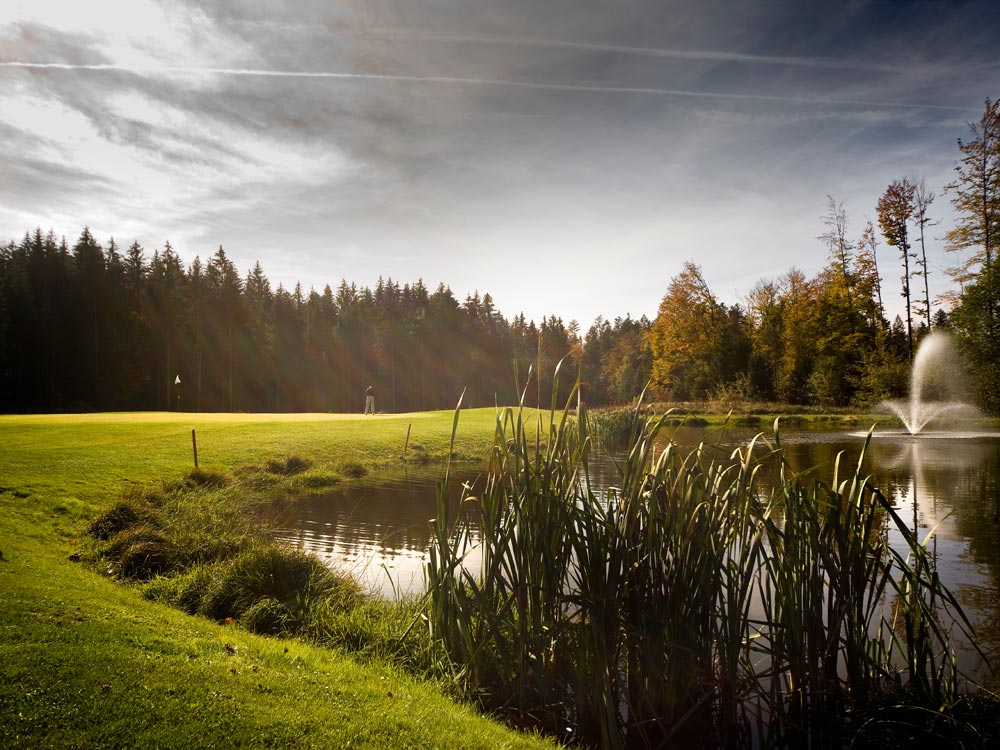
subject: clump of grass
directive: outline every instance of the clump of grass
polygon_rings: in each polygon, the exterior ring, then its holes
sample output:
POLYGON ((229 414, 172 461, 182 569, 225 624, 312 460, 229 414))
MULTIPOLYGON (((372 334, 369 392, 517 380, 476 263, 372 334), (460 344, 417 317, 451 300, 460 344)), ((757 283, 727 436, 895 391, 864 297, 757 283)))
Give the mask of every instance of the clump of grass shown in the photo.
POLYGON ((199 611, 220 621, 228 617, 239 619, 264 599, 274 601, 258 608, 257 623, 261 624, 280 614, 283 632, 295 632, 309 620, 308 613, 310 607, 316 600, 345 599, 360 595, 360 589, 349 579, 337 577, 317 559, 300 551, 272 544, 252 547, 244 551, 229 564, 207 593, 199 611))
MULTIPOLYGON (((434 648, 424 628, 416 627, 421 609, 413 602, 386 602, 371 597, 355 579, 333 572, 316 558, 273 541, 268 535, 268 521, 255 510, 269 496, 247 493, 245 477, 261 474, 262 468, 239 470, 240 483, 223 488, 194 487, 185 482, 168 483, 163 489, 132 487, 92 524, 98 556, 106 561, 110 574, 142 582, 145 597, 169 604, 189 613, 225 622, 229 619, 256 633, 300 637, 352 652, 362 657, 391 662, 423 676, 443 675, 442 654, 434 648)), ((293 483, 315 487, 341 481, 340 475, 310 470, 294 476, 293 483)))
POLYGON ((297 629, 294 615, 287 604, 272 597, 264 597, 257 600, 247 608, 240 618, 240 624, 252 632, 263 634, 286 634, 297 629))
POLYGON ((109 571, 123 578, 145 580, 169 570, 174 564, 174 549, 164 534, 158 529, 146 523, 139 522, 121 530, 109 539, 103 550, 103 555, 111 561, 109 571))
POLYGON ((369 596, 358 602, 357 606, 347 608, 326 606, 320 611, 310 636, 320 643, 348 651, 360 659, 392 664, 424 678, 435 680, 447 691, 459 698, 452 676, 452 665, 438 643, 429 637, 426 629, 422 599, 408 598, 389 600, 369 596))
POLYGON ((293 483, 294 486, 309 490, 322 490, 330 488, 340 483, 342 478, 338 475, 334 473, 316 470, 314 469, 296 476, 293 483))
POLYGON ((201 564, 179 574, 158 576, 150 581, 142 592, 147 599, 168 603, 191 615, 199 613, 206 592, 219 573, 215 564, 201 564))
POLYGON ((229 476, 221 472, 197 468, 191 470, 179 481, 166 483, 164 488, 166 492, 176 492, 188 489, 201 488, 217 489, 227 486, 231 480, 229 476))
POLYGON ((187 480, 193 485, 197 487, 214 488, 219 488, 227 486, 231 480, 229 476, 221 472, 202 469, 194 469, 187 474, 187 480))
POLYGON ((309 469, 312 465, 311 461, 302 457, 293 455, 282 459, 272 459, 267 462, 267 469, 270 473, 285 476, 291 476, 299 474, 309 469))
POLYGON ((595 442, 607 446, 624 445, 634 436, 637 429, 639 416, 634 408, 603 408, 590 413, 590 427, 592 436, 595 442))
POLYGON ((805 416, 794 414, 790 414, 781 417, 781 424, 792 427, 801 427, 809 424, 809 419, 805 416))
POLYGON ((365 477, 368 473, 368 469, 363 465, 357 462, 351 461, 341 463, 337 467, 337 472, 346 478, 357 479, 365 477))
POLYGON ((352 579, 336 575, 314 556, 274 543, 256 543, 229 560, 196 567, 180 575, 156 579, 144 591, 148 598, 167 602, 192 614, 200 614, 218 621, 236 621, 253 632, 275 635, 300 635, 322 631, 322 612, 326 609, 350 611, 364 599, 360 585, 352 579))
POLYGON ((127 529, 144 523, 157 525, 158 521, 156 512, 147 500, 133 490, 127 490, 119 501, 103 512, 91 522, 88 528, 88 534, 98 540, 106 541, 115 535, 127 529))
POLYGON ((282 477, 268 471, 266 467, 255 465, 239 466, 234 472, 237 481, 241 488, 250 492, 264 492, 277 486, 282 482, 282 477))
POLYGON ((413 444, 408 447, 408 450, 404 457, 405 462, 424 465, 430 462, 430 456, 428 455, 424 446, 417 444, 413 444))
POLYGON ((230 558, 263 536, 254 514, 253 500, 228 488, 196 485, 185 481, 167 483, 162 491, 131 488, 124 491, 121 499, 90 523, 89 533, 96 541, 96 551, 99 558, 106 560, 110 571, 124 578, 144 579, 186 569, 197 564, 230 558))

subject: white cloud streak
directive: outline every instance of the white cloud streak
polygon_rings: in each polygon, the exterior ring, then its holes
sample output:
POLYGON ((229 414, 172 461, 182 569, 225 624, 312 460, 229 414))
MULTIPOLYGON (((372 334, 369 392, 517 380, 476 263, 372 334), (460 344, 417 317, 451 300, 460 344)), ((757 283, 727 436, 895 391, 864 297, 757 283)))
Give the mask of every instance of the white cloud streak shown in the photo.
POLYGON ((924 103, 874 101, 846 98, 806 96, 789 96, 734 92, 701 91, 667 88, 586 84, 455 76, 428 76, 350 72, 275 70, 266 69, 193 66, 46 63, 18 61, 0 61, 0 67, 45 70, 108 72, 123 72, 141 75, 210 75, 281 78, 350 80, 482 86, 570 92, 644 95, 663 97, 678 97, 790 103, 804 105, 858 106, 872 108, 947 111, 968 113, 976 111, 970 108, 924 103))

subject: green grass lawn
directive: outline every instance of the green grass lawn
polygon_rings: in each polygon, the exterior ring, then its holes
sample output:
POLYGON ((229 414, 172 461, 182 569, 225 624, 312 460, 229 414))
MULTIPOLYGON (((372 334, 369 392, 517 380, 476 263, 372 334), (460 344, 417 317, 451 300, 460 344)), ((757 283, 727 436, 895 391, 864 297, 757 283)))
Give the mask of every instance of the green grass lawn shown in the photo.
MULTIPOLYGON (((361 665, 349 656, 295 641, 256 636, 231 625, 219 625, 143 599, 135 588, 115 582, 69 556, 88 545, 85 530, 90 520, 116 500, 124 486, 176 480, 192 468, 191 429, 197 430, 200 466, 228 473, 241 466, 263 466, 270 460, 297 455, 330 472, 350 462, 374 471, 402 464, 408 425, 411 455, 415 445, 432 461, 447 457, 454 413, 437 412, 386 416, 129 414, 27 416, 0 417, 0 747, 337 747, 475 748, 552 746, 538 739, 516 734, 447 699, 437 688, 378 664, 361 665)), ((492 440, 494 411, 486 409, 462 412, 454 452, 460 456, 484 456, 492 440)))

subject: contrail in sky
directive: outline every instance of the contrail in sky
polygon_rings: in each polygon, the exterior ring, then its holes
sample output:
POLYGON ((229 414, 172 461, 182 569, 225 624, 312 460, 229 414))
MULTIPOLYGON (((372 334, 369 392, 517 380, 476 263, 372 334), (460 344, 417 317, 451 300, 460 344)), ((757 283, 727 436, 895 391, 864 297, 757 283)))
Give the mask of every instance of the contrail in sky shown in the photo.
POLYGON ((806 105, 813 104, 854 106, 874 108, 891 108, 969 112, 971 108, 940 105, 803 96, 790 96, 729 92, 716 92, 666 88, 564 83, 467 77, 335 72, 323 71, 293 71, 241 68, 170 66, 143 66, 108 64, 43 63, 16 61, 0 61, 0 67, 40 70, 51 70, 107 72, 124 72, 142 75, 153 74, 208 74, 228 76, 402 82, 433 84, 483 86, 571 92, 645 95, 663 97, 680 97, 781 102, 806 105))
POLYGON ((830 69, 859 70, 897 73, 903 70, 913 70, 913 65, 906 68, 894 65, 848 60, 840 60, 794 56, 765 55, 714 50, 691 50, 637 46, 531 37, 508 37, 483 35, 447 34, 430 31, 373 27, 356 29, 359 35, 385 36, 454 43, 465 43, 577 50, 596 52, 607 52, 639 56, 714 62, 736 62, 830 69))

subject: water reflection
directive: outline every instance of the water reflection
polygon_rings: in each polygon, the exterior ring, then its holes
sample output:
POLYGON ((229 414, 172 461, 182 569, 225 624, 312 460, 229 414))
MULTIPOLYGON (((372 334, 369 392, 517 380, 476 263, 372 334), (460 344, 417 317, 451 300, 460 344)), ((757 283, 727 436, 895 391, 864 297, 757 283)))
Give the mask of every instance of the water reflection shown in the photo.
MULTIPOLYGON (((435 469, 369 479, 333 493, 303 497, 274 505, 280 539, 312 553, 327 561, 331 567, 350 573, 372 590, 386 596, 419 593, 423 588, 423 569, 432 535, 441 470, 435 469)), ((468 468, 458 472, 448 491, 449 513, 454 517, 458 513, 463 483, 474 484, 479 475, 478 469, 468 468)))
MULTIPOLYGON (((929 543, 939 574, 964 605, 994 664, 1000 659, 1000 437, 984 434, 920 436, 888 432, 874 435, 862 472, 892 501, 897 512, 922 541, 933 528, 929 543)), ((297 499, 287 504, 282 514, 282 538, 327 559, 332 566, 354 573, 372 589, 390 597, 394 592, 419 593, 423 588, 423 570, 436 508, 436 484, 442 474, 440 467, 395 478, 378 477, 336 493, 297 499)), ((828 431, 784 430, 781 441, 792 469, 825 482, 833 480, 833 464, 841 453, 841 481, 852 474, 864 441, 864 434, 828 431)), ((723 459, 754 436, 755 430, 743 427, 722 432, 684 428, 673 435, 678 444, 692 446, 703 441, 723 459)), ((594 455, 590 476, 594 492, 618 483, 618 474, 611 457, 594 455)), ((449 489, 449 513, 457 514, 462 481, 474 483, 481 470, 470 466, 449 489)), ((967 669, 982 662, 978 655, 960 648, 959 659, 967 669)), ((889 525, 889 541, 899 550, 903 544, 899 532, 889 525)), ((470 559, 468 567, 475 569, 476 561, 470 559)))
MULTIPOLYGON (((897 513, 931 552, 937 573, 959 600, 970 619, 990 662, 1000 664, 1000 455, 1000 436, 983 433, 935 433, 918 437, 902 433, 878 433, 874 435, 862 470, 893 504, 897 513)), ((854 435, 846 435, 838 439, 832 436, 814 443, 803 441, 786 446, 790 461, 799 466, 818 465, 831 467, 837 452, 844 451, 842 466, 852 471, 861 448, 854 435)), ((960 638, 955 642, 960 666, 983 681, 995 684, 996 679, 985 673, 986 666, 979 654, 960 638)), ((900 532, 891 523, 888 527, 889 543, 897 550, 906 549, 900 532)), ((825 468, 816 477, 829 481, 833 469, 825 468)))

